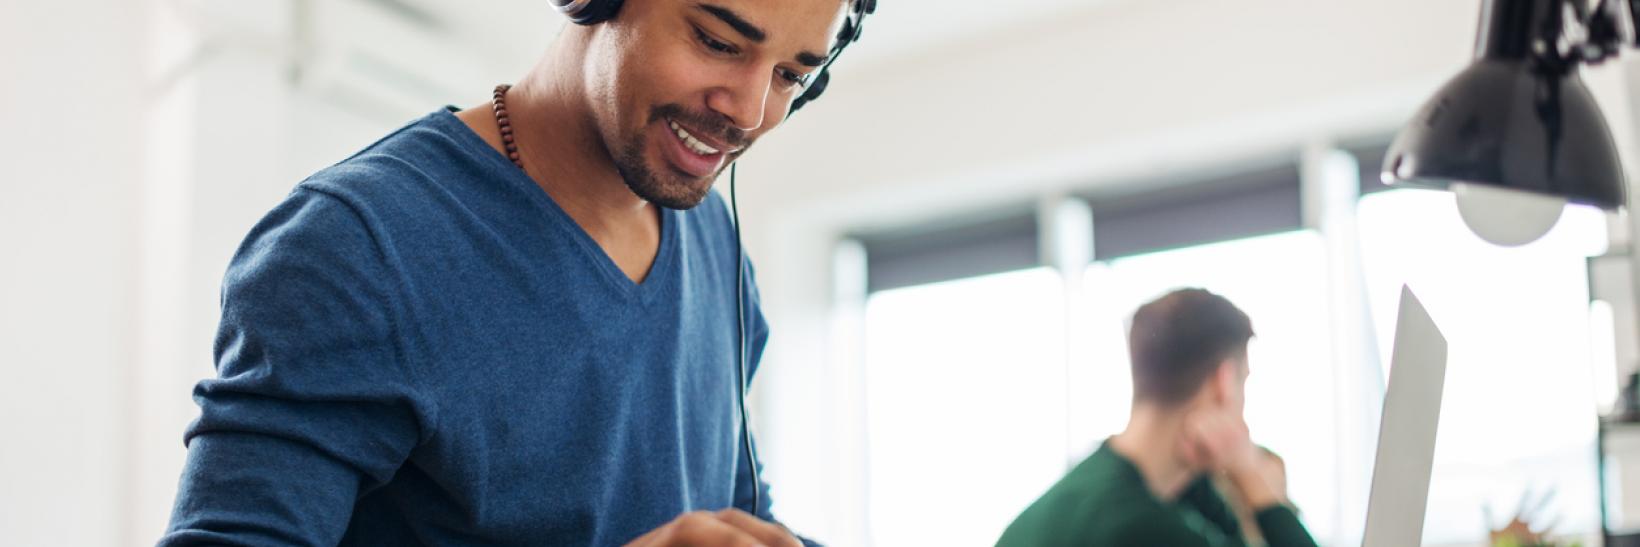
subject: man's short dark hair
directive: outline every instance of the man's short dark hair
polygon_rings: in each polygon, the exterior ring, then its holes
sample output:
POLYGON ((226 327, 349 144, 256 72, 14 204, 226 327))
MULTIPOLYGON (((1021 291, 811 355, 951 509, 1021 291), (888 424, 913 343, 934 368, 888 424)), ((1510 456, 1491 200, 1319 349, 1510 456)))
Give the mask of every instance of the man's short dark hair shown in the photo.
POLYGON ((1187 288, 1173 291, 1140 307, 1133 315, 1129 335, 1129 344, 1134 400, 1174 405, 1184 402, 1194 395, 1223 361, 1231 357, 1244 357, 1249 340, 1254 334, 1249 317, 1224 297, 1199 288, 1187 288))

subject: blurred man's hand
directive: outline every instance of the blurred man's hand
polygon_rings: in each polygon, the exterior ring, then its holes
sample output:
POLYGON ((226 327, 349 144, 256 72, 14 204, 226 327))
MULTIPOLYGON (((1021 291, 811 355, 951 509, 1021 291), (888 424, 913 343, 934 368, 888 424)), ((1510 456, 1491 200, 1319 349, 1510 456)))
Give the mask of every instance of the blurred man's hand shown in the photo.
POLYGON ((777 524, 767 522, 737 509, 726 509, 715 513, 702 511, 687 513, 627 544, 627 547, 802 547, 801 543, 785 528, 777 524))
POLYGON ((1206 472, 1223 472, 1237 489, 1236 496, 1254 511, 1286 502, 1285 489, 1286 484, 1284 463, 1278 457, 1252 443, 1245 422, 1239 413, 1227 411, 1201 411, 1187 417, 1181 456, 1191 466, 1206 472))
POLYGON ((1253 467, 1257 464, 1258 449, 1250 440, 1248 429, 1240 414, 1227 411, 1213 410, 1194 412, 1186 418, 1185 433, 1182 439, 1181 455, 1187 464, 1199 470, 1213 472, 1219 471, 1226 472, 1253 467))
POLYGON ((1285 498, 1287 490, 1287 480, 1284 460, 1273 452, 1260 446, 1259 451, 1259 464, 1261 473, 1267 480, 1271 486, 1285 498))

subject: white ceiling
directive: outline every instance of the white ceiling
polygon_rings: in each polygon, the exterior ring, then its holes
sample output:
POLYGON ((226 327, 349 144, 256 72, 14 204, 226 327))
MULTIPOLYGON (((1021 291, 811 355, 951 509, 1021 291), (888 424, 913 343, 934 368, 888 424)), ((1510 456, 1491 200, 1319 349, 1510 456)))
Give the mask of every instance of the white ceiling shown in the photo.
POLYGON ((860 47, 848 52, 848 63, 855 66, 874 64, 976 39, 980 36, 994 36, 1000 31, 1051 19, 1061 14, 1088 9, 1095 5, 1109 4, 1118 0, 879 0, 876 14, 867 19, 860 47))
POLYGON ((489 56, 485 64, 511 65, 519 72, 527 68, 541 53, 565 21, 550 5, 547 0, 497 0, 477 2, 464 2, 456 0, 352 0, 372 7, 385 15, 395 15, 404 20, 416 23, 476 54, 489 56))
MULTIPOLYGON (((972 39, 976 35, 994 35, 996 31, 1051 19, 1059 14, 1122 0, 879 0, 877 13, 868 19, 861 47, 850 50, 848 63, 853 69, 972 39)), ((498 55, 520 55, 533 59, 557 31, 564 20, 554 13, 547 0, 504 0, 484 2, 463 2, 452 0, 363 0, 372 3, 403 6, 426 15, 438 25, 482 50, 496 51, 498 55)))

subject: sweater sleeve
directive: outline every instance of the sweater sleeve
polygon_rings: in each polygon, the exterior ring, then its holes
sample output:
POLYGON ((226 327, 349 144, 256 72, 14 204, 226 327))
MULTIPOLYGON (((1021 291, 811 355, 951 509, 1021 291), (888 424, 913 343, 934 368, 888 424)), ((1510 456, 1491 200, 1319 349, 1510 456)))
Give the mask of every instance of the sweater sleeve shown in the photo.
MULTIPOLYGON (((1285 505, 1274 505, 1258 511, 1254 514, 1254 520, 1267 547, 1315 547, 1316 544, 1291 508, 1285 505)), ((1190 505, 1216 528, 1224 532, 1226 537, 1235 539, 1234 544, 1242 544, 1244 536, 1239 522, 1234 513, 1212 486, 1211 481, 1205 478, 1193 484, 1181 497, 1181 501, 1190 505)))
POLYGON ((193 392, 202 412, 184 435, 188 453, 169 528, 159 545, 334 545, 342 538, 357 498, 389 480, 424 436, 431 408, 416 391, 398 325, 397 282, 375 237, 355 209, 330 195, 300 188, 254 228, 231 262, 224 282, 221 320, 215 344, 216 377, 202 381, 193 392))
POLYGON ((1149 518, 1135 519, 1119 524, 1113 534, 1103 534, 1117 539, 1113 545, 1164 545, 1172 547, 1245 547, 1243 540, 1238 536, 1226 535, 1221 529, 1193 526, 1170 515, 1157 514, 1149 518))
POLYGON ((1276 505, 1258 511, 1254 516, 1266 543, 1270 547, 1313 547, 1317 545, 1291 508, 1284 505, 1276 505))
POLYGON ((1212 479, 1208 476, 1202 476, 1193 482, 1180 496, 1180 502, 1192 508, 1212 526, 1220 531, 1226 536, 1240 539, 1245 537, 1243 533, 1239 519, 1215 487, 1212 479))
MULTIPOLYGON (((747 300, 743 303, 746 313, 748 342, 747 347, 748 385, 755 374, 768 341, 770 330, 765 318, 761 311, 760 300, 755 281, 755 271, 748 258, 745 268, 744 290, 747 300)), ((756 484, 744 461, 736 468, 735 507, 752 514, 765 521, 776 522, 773 515, 769 484, 763 480, 763 466, 760 459, 755 459, 750 462, 758 471, 756 484), (759 494, 758 507, 753 507, 752 488, 758 488, 759 494)), ((805 547, 819 547, 818 542, 799 536, 805 547)), ((737 452, 741 457, 745 456, 744 447, 738 447, 737 452)), ((757 446, 754 432, 751 442, 755 451, 757 446)))

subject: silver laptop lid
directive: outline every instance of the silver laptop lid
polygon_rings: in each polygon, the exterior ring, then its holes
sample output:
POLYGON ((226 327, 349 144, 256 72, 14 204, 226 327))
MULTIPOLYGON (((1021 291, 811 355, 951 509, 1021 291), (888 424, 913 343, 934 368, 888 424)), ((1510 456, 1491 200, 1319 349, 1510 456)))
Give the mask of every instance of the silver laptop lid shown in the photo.
POLYGON ((1447 342, 1422 304, 1404 284, 1401 293, 1389 377, 1385 397, 1363 541, 1363 547, 1403 547, 1420 545, 1428 495, 1447 360, 1447 342))

